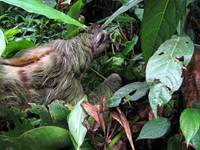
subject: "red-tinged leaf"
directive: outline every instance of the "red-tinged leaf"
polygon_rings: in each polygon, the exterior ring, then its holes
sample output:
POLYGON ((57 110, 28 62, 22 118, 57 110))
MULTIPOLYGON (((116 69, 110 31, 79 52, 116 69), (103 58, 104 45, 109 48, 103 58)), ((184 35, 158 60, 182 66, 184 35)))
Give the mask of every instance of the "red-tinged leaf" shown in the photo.
POLYGON ((99 118, 100 124, 103 130, 105 136, 106 132, 106 129, 104 115, 104 111, 103 104, 101 105, 99 105, 99 111, 100 109, 99 114, 99 118))
POLYGON ((103 105, 92 105, 91 103, 87 102, 86 102, 82 104, 82 106, 84 109, 88 114, 89 115, 96 121, 94 122, 93 123, 90 129, 90 130, 94 130, 93 131, 98 129, 99 125, 102 127, 104 134, 105 134, 106 129, 105 125, 104 116, 104 110, 103 105))
POLYGON ((117 109, 120 115, 121 120, 123 124, 123 126, 125 130, 127 137, 131 145, 132 149, 133 150, 135 150, 132 138, 132 134, 130 128, 129 123, 124 114, 123 115, 123 111, 122 113, 121 111, 118 107, 117 109))
POLYGON ((93 132, 97 131, 100 126, 101 125, 94 120, 92 123, 90 131, 94 131, 93 132))
POLYGON ((152 111, 150 111, 148 115, 148 119, 151 120, 155 119, 154 118, 154 115, 152 111))
POLYGON ((115 112, 111 112, 111 117, 113 117, 113 119, 114 119, 120 123, 120 124, 124 129, 128 139, 131 145, 132 150, 135 150, 132 138, 132 135, 130 127, 128 122, 125 116, 120 110, 121 109, 117 108, 118 112, 119 113, 115 112))
POLYGON ((90 126, 88 122, 88 117, 89 116, 85 117, 84 122, 83 122, 85 127, 86 127, 88 131, 90 130, 90 126))
POLYGON ((118 113, 116 112, 111 112, 110 114, 112 118, 119 122, 122 127, 123 125, 121 121, 121 119, 118 113))
POLYGON ((86 102, 82 104, 82 106, 89 116, 90 116, 98 123, 100 123, 99 118, 98 111, 99 113, 98 107, 97 106, 90 104, 92 103, 86 102))

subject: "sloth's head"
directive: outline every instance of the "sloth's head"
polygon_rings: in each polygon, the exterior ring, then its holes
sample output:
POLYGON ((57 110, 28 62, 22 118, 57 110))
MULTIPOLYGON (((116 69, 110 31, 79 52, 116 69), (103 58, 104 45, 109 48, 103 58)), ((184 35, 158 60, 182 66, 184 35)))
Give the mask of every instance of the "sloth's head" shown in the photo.
POLYGON ((102 53, 104 51, 105 51, 106 46, 108 42, 108 37, 106 33, 99 27, 101 26, 99 26, 95 25, 97 26, 92 26, 88 32, 88 33, 83 36, 83 39, 84 37, 87 43, 86 44, 90 47, 92 51, 92 55, 95 57, 102 53))
POLYGON ((121 86, 122 84, 122 80, 120 76, 116 73, 112 73, 111 75, 104 80, 104 83, 108 86, 114 91, 118 90, 121 86))

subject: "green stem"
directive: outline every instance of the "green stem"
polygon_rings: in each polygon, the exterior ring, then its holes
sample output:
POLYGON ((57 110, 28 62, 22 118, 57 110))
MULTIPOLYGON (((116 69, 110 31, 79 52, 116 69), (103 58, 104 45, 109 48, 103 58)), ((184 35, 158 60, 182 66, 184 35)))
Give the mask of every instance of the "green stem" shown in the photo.
POLYGON ((101 74, 92 68, 90 66, 90 70, 94 72, 100 77, 104 80, 107 78, 105 77, 101 74))
POLYGON ((112 142, 108 145, 108 150, 111 150, 112 146, 118 142, 121 138, 123 134, 123 132, 118 133, 115 137, 112 137, 114 138, 110 141, 112 142))

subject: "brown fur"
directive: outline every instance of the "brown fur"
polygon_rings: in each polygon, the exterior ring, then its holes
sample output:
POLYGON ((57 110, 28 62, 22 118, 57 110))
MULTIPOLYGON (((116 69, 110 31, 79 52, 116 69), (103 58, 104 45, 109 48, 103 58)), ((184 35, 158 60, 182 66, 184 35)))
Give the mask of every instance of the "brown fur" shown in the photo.
POLYGON ((5 104, 5 103, 23 108, 26 108, 29 102, 43 103, 47 104, 56 99, 60 99, 75 103, 77 101, 83 96, 83 92, 82 87, 80 81, 80 77, 88 68, 91 62, 92 58, 100 53, 104 50, 106 41, 106 37, 104 33, 99 28, 95 28, 88 33, 84 33, 69 40, 56 40, 48 44, 32 49, 20 52, 10 59, 0 59, 0 96, 1 94, 0 102, 5 104))

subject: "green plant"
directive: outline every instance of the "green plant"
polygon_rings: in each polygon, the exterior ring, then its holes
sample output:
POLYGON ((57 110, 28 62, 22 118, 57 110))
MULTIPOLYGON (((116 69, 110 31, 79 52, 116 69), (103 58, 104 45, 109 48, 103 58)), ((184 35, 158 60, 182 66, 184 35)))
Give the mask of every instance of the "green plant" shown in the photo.
MULTIPOLYGON (((99 100, 99 104, 84 103, 87 101, 84 97, 77 105, 73 106, 64 103, 60 101, 55 101, 48 106, 32 104, 30 108, 22 112, 15 108, 10 109, 4 108, 0 104, 0 116, 4 118, 7 125, 0 126, 0 149, 4 149, 9 146, 19 148, 22 143, 28 147, 30 143, 27 139, 32 139, 34 134, 37 134, 38 140, 33 139, 34 143, 38 143, 42 141, 40 144, 32 144, 31 149, 37 149, 62 148, 68 146, 75 149, 115 149, 115 146, 130 149, 145 147, 144 149, 163 149, 167 147, 167 150, 178 149, 183 149, 191 146, 200 150, 200 130, 199 107, 187 108, 180 92, 180 88, 183 81, 183 71, 191 61, 194 50, 194 42, 198 41, 198 28, 184 26, 188 14, 198 18, 199 11, 198 0, 116 0, 111 1, 101 0, 97 1, 81 0, 70 1, 60 0, 43 1, 8 0, 0 0, 0 29, 0 54, 4 57, 10 57, 19 50, 33 47, 38 44, 43 43, 58 38, 70 38, 86 29, 86 24, 95 21, 102 25, 105 31, 109 33, 110 39, 110 44, 107 52, 94 60, 83 81, 83 86, 87 94, 88 94, 110 74, 114 72, 118 73, 123 79, 123 87, 116 91, 110 99, 103 98, 99 100), (2 1, 17 6, 19 7, 14 7, 1 2, 2 1), (59 138, 61 142, 56 142, 55 138, 59 138), (42 135, 48 138, 46 140, 41 138, 42 135), (158 144, 153 144, 156 140, 158 144), (86 18, 80 17, 80 14, 86 18)), ((198 20, 194 21, 198 25, 198 20)))

